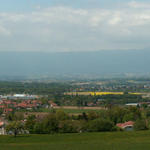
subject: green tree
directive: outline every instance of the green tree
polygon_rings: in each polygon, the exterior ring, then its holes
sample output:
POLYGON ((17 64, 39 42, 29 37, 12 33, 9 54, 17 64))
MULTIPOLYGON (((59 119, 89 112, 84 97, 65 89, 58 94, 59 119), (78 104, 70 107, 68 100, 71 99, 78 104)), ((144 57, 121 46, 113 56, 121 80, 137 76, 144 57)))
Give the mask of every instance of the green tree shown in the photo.
POLYGON ((39 134, 43 134, 44 132, 43 127, 43 123, 38 121, 34 124, 34 129, 33 133, 39 134))
POLYGON ((112 123, 111 121, 104 119, 96 119, 91 121, 90 121, 88 126, 88 130, 92 132, 109 131, 112 131, 114 127, 113 121, 112 123))
POLYGON ((59 124, 59 132, 64 133, 75 133, 84 131, 85 122, 76 120, 63 120, 65 121, 60 121, 59 124))
POLYGON ((9 131, 13 132, 14 136, 16 137, 19 133, 21 133, 24 128, 24 126, 22 122, 18 121, 14 121, 12 122, 6 126, 6 131, 9 132, 9 131))
POLYGON ((98 114, 94 111, 89 111, 87 117, 88 115, 88 120, 93 120, 97 118, 98 118, 98 114))
POLYGON ((134 115, 133 113, 128 113, 124 115, 123 122, 130 121, 134 121, 135 120, 134 115))
POLYGON ((36 122, 36 118, 35 115, 32 115, 28 116, 28 117, 25 123, 25 127, 30 133, 34 133, 34 126, 36 122))
POLYGON ((68 116, 63 110, 60 110, 56 111, 56 119, 60 121, 65 120, 69 117, 68 116))
POLYGON ((142 119, 143 120, 138 119, 135 123, 134 125, 134 129, 137 130, 147 130, 148 129, 147 125, 146 120, 142 119))
POLYGON ((54 113, 50 113, 47 117, 45 117, 42 123, 43 123, 43 132, 48 134, 49 133, 54 133, 58 131, 58 125, 59 121, 57 119, 55 114, 54 113))

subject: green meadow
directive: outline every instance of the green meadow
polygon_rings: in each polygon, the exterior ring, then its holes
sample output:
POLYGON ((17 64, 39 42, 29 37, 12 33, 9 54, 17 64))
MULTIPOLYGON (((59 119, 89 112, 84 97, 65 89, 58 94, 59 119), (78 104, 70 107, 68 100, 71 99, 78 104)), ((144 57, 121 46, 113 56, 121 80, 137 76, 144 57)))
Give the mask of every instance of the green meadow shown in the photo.
POLYGON ((150 131, 144 131, 136 132, 132 131, 134 132, 116 132, 96 133, 92 133, 64 134, 44 135, 28 135, 15 137, 11 136, 0 136, 0 150, 149 150, 150 148, 150 131))

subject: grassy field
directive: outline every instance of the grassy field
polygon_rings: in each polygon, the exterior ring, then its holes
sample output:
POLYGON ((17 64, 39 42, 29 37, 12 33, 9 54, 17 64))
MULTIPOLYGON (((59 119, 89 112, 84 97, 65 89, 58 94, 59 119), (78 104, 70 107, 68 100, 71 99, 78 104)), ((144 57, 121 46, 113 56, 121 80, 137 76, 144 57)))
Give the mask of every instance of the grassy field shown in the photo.
POLYGON ((72 134, 66 134, 46 135, 34 135, 22 136, 15 138, 11 136, 0 136, 0 150, 149 150, 150 148, 150 131, 144 131, 140 132, 123 132, 103 133, 92 133, 72 134))

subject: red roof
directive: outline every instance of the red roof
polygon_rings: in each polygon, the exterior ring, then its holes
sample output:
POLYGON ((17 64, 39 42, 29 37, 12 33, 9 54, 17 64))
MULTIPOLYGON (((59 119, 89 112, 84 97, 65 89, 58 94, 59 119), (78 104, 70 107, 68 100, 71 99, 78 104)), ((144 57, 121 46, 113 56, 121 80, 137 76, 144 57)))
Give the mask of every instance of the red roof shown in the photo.
POLYGON ((0 108, 5 108, 7 106, 1 105, 0 104, 0 108))
POLYGON ((11 104, 13 102, 9 101, 4 101, 5 104, 11 104))
POLYGON ((0 122, 0 127, 4 125, 4 122, 0 122))
POLYGON ((52 101, 49 101, 49 104, 52 106, 57 106, 57 104, 52 101))
POLYGON ((10 108, 6 108, 5 110, 4 108, 4 112, 12 112, 14 110, 10 108))
POLYGON ((19 102, 18 107, 26 108, 31 107, 36 107, 38 105, 34 104, 29 104, 23 102, 21 103, 20 104, 19 102))
POLYGON ((23 103, 19 103, 18 106, 19 107, 26 107, 27 104, 23 103))
POLYGON ((117 126, 121 128, 125 128, 129 126, 133 126, 134 124, 134 122, 133 121, 129 121, 124 123, 119 123, 115 126, 117 126))

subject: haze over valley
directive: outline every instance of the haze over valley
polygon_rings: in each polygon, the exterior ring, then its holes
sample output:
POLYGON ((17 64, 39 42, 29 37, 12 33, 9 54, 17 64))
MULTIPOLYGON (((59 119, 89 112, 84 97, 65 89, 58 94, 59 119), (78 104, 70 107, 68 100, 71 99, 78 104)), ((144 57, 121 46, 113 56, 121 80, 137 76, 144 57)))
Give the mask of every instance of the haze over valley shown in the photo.
POLYGON ((150 57, 150 51, 148 50, 102 50, 104 51, 90 52, 73 52, 53 53, 43 52, 45 53, 39 52, 0 52, 0 75, 2 76, 6 75, 7 76, 20 76, 43 75, 51 75, 49 76, 57 75, 61 75, 65 74, 72 75, 84 74, 95 75, 114 74, 131 73, 139 73, 145 74, 150 72, 148 65, 150 62, 149 55, 150 57))

